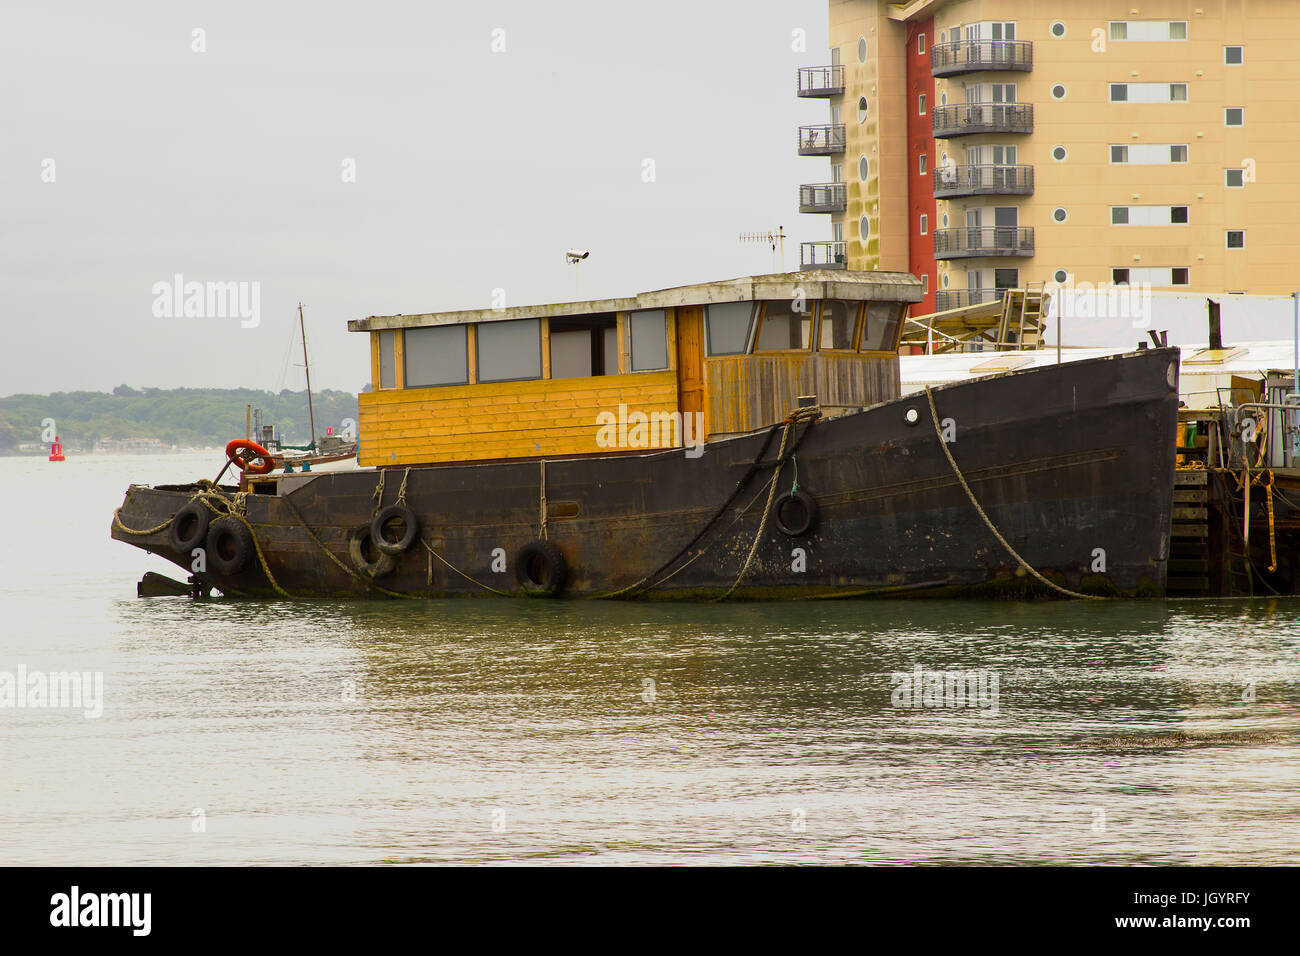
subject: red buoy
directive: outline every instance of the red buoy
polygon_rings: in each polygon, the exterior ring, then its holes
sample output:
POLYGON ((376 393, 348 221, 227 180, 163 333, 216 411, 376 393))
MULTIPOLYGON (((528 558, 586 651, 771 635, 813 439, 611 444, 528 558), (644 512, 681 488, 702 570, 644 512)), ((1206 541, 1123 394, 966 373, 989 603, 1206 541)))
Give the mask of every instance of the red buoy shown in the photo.
POLYGON ((51 449, 49 457, 49 462, 62 462, 66 460, 63 451, 62 446, 56 434, 55 440, 51 445, 51 449))

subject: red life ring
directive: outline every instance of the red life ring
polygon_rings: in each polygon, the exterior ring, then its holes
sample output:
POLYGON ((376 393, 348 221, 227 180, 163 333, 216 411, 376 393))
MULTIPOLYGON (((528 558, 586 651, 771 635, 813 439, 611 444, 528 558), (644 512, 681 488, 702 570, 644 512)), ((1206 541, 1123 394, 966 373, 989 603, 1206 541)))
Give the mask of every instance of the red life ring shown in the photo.
POLYGON ((266 474, 272 471, 275 466, 274 460, 270 452, 261 445, 246 439, 237 439, 229 442, 225 450, 227 458, 241 470, 254 475, 266 474), (254 465, 251 463, 259 460, 262 464, 254 465), (252 454, 240 454, 246 452, 252 454))

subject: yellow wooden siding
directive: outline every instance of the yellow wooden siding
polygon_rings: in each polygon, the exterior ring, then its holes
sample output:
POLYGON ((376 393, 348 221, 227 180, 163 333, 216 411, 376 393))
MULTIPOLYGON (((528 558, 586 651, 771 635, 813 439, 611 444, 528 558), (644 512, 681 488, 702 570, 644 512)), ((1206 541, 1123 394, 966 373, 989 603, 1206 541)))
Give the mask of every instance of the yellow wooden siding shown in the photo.
POLYGON ((736 433, 770 425, 781 420, 795 408, 800 395, 814 395, 823 406, 861 407, 896 398, 901 394, 897 356, 891 353, 854 354, 850 353, 818 352, 809 354, 767 354, 712 357, 705 360, 708 434, 736 433))
POLYGON ((597 445, 597 415, 604 410, 618 415, 621 402, 629 412, 670 413, 677 410, 676 373, 667 371, 613 376, 392 390, 365 393, 360 396, 360 463, 365 466, 400 465, 436 462, 597 453, 617 450, 597 445))

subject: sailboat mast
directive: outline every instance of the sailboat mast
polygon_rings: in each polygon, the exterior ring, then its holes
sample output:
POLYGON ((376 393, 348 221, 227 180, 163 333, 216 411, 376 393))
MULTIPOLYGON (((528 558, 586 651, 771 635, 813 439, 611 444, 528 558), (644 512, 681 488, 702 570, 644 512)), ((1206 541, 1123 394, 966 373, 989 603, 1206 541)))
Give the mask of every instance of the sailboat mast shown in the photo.
POLYGON ((314 422, 314 413, 310 380, 310 369, 308 360, 305 330, 305 322, 303 316, 303 305, 299 303, 300 327, 302 338, 304 361, 306 376, 307 395, 309 410, 309 420, 310 426, 309 441, 310 451, 316 451, 316 434, 314 422))

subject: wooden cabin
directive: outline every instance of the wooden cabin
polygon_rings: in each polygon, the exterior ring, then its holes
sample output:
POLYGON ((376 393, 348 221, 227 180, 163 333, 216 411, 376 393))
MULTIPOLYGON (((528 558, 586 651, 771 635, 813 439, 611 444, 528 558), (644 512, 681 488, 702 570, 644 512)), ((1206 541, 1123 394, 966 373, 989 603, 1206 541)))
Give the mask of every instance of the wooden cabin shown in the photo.
POLYGON ((803 396, 813 396, 828 413, 858 409, 900 396, 898 345, 908 304, 921 301, 920 283, 908 273, 812 272, 749 277, 643 293, 627 298, 454 312, 370 317, 349 322, 349 330, 369 333, 373 390, 360 396, 360 465, 380 466, 606 454, 678 447, 699 441, 698 421, 707 438, 745 432, 783 420, 803 396))

